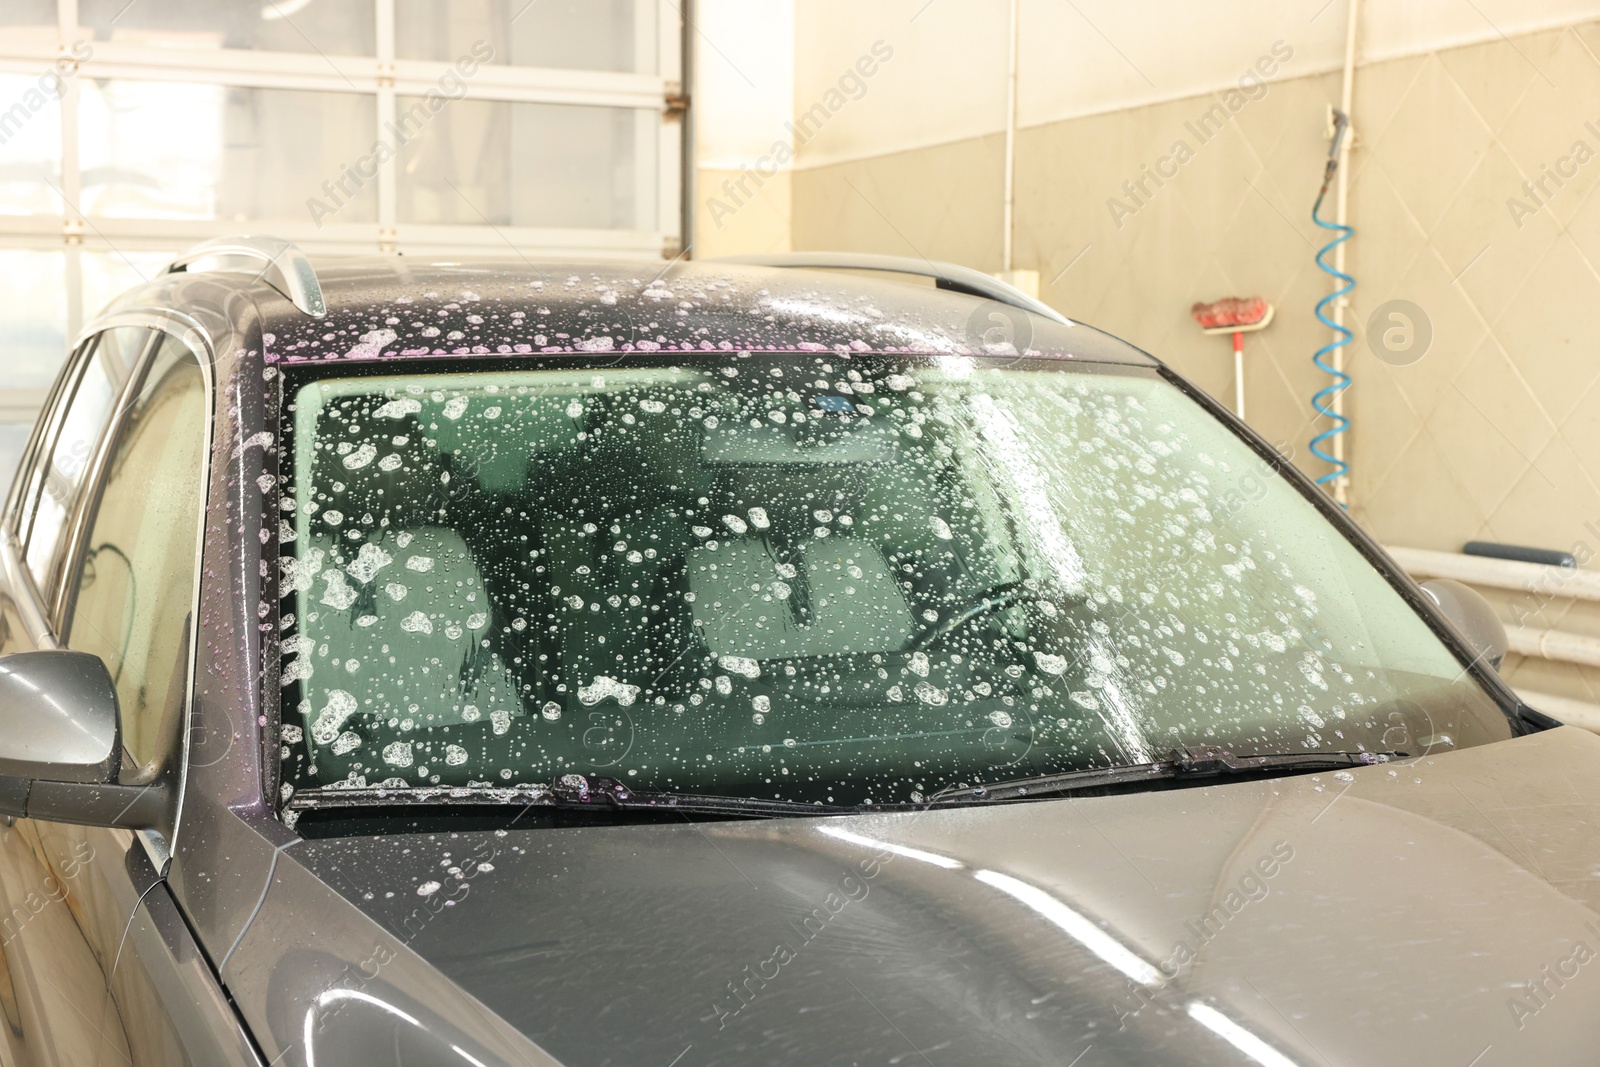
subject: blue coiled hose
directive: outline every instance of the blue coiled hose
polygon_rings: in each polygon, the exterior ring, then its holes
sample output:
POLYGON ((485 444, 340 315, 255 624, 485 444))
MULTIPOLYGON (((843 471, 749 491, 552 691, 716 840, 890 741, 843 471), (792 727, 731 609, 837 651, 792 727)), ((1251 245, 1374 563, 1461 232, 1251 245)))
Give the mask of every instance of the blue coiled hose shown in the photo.
POLYGON ((1348 124, 1348 118, 1342 111, 1334 110, 1335 132, 1323 181, 1312 211, 1313 222, 1322 229, 1337 231, 1337 235, 1316 253, 1316 262, 1320 269, 1344 283, 1315 304, 1315 316, 1326 326, 1340 335, 1316 351, 1313 360, 1316 366, 1335 380, 1313 395, 1311 402, 1317 414, 1332 420, 1331 426, 1311 439, 1309 447, 1312 454, 1335 468, 1316 478, 1318 485, 1332 482, 1347 474, 1350 465, 1319 447, 1322 443, 1346 431, 1351 421, 1331 406, 1331 400, 1351 384, 1350 376, 1327 362, 1327 357, 1353 340, 1352 331, 1328 317, 1324 308, 1350 293, 1355 287, 1354 277, 1330 265, 1324 257, 1353 235, 1354 229, 1350 225, 1322 220, 1319 211, 1338 166, 1340 149, 1348 124))

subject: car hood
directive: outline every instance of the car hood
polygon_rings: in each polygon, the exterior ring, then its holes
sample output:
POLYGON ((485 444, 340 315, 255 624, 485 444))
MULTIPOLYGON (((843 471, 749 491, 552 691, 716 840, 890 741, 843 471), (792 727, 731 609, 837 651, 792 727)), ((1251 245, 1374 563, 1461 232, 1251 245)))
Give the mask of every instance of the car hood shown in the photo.
POLYGON ((326 839, 299 843, 284 854, 561 1064, 1078 1064, 1082 1064, 1563 1063, 1589 1059, 1600 1031, 1600 737, 1567 728, 1386 767, 1115 796, 860 817, 326 839))

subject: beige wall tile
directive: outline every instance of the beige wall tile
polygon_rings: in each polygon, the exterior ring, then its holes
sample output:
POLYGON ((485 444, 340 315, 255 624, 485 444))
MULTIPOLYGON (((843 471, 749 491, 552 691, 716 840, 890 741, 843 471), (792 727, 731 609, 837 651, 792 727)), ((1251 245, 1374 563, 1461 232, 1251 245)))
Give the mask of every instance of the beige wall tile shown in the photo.
POLYGON ((1285 372, 1285 366, 1281 359, 1271 359, 1272 351, 1262 352, 1263 344, 1252 348, 1246 342, 1248 421, 1259 433, 1304 471, 1315 478, 1331 469, 1312 456, 1308 450, 1309 440, 1317 429, 1307 399, 1315 390, 1285 372))
POLYGON ((1493 429, 1496 435, 1529 460, 1546 446, 1557 429, 1497 340, 1490 337, 1485 339, 1451 383, 1451 392, 1470 404, 1478 419, 1465 421, 1476 430, 1493 429))
MULTIPOLYGON (((1452 284, 1450 274, 1433 249, 1426 246, 1395 285, 1392 293, 1418 306, 1427 318, 1432 335, 1431 345, 1423 359, 1395 369, 1389 379, 1405 393, 1413 409, 1425 419, 1488 334, 1486 325, 1458 287, 1452 284)), ((1369 319, 1383 306, 1376 300, 1385 294, 1363 292, 1359 284, 1353 296, 1352 324, 1360 344, 1366 344, 1369 319)), ((1386 327, 1393 321, 1385 318, 1382 325, 1386 327)))
POLYGON ((1359 311, 1370 311, 1386 301, 1400 297, 1399 280, 1426 248, 1427 237, 1416 218, 1401 200, 1380 163, 1368 157, 1358 157, 1350 183, 1351 222, 1356 230, 1347 247, 1347 269, 1358 281, 1350 298, 1359 311))
POLYGON ((1492 131, 1498 133, 1504 126, 1564 32, 1559 30, 1519 37, 1515 45, 1527 62, 1508 62, 1506 42, 1498 40, 1439 52, 1438 57, 1447 72, 1461 89, 1492 131))
POLYGON ((1361 503, 1364 523, 1382 543, 1457 552, 1464 541, 1473 537, 1483 524, 1484 516, 1452 474, 1449 461, 1424 428, 1411 439, 1385 479, 1361 503))
POLYGON ((1531 397, 1525 397, 1522 413, 1534 415, 1529 424, 1507 417, 1504 407, 1491 406, 1483 391, 1491 387, 1511 397, 1504 369, 1494 364, 1503 359, 1487 339, 1469 367, 1444 391, 1424 427, 1437 446, 1456 483, 1462 487, 1481 516, 1491 515, 1527 470, 1544 443, 1554 433, 1534 406, 1531 397), (1543 435, 1532 432, 1543 424, 1543 435), (1526 442, 1537 440, 1531 448, 1526 442))
MULTIPOLYGON (((1566 224, 1566 231, 1573 239, 1579 251, 1592 267, 1600 268, 1600 188, 1590 191, 1584 201, 1566 224)), ((1594 165, 1600 165, 1600 157, 1596 158, 1594 165)), ((1597 151, 1600 151, 1600 142, 1596 142, 1597 151)))
POLYGON ((990 272, 1000 269, 1003 184, 1003 137, 991 136, 894 155, 794 171, 794 248, 867 251, 952 261, 990 272))
POLYGON ((1490 517, 1500 537, 1515 543, 1564 549, 1583 536, 1583 527, 1586 522, 1600 523, 1600 496, 1583 460, 1559 434, 1533 460, 1533 464, 1490 517))
POLYGON ((1526 212, 1508 210, 1507 200, 1518 197, 1524 178, 1504 148, 1491 145, 1432 231, 1433 242, 1460 285, 1488 322, 1499 317, 1560 234, 1560 225, 1551 211, 1526 212))
POLYGON ((1431 230, 1492 140, 1492 132, 1435 56, 1428 56, 1397 107, 1392 118, 1379 135, 1367 141, 1367 149, 1381 163, 1399 195, 1427 231, 1431 230))
POLYGON ((1500 141, 1525 177, 1541 187, 1533 202, 1544 201, 1562 222, 1573 216, 1587 192, 1600 182, 1600 161, 1593 160, 1580 167, 1574 162, 1563 165, 1573 176, 1561 175, 1562 161, 1578 141, 1585 141, 1591 150, 1600 148, 1600 139, 1584 125, 1590 122, 1600 129, 1600 64, 1576 30, 1569 29, 1561 34, 1500 133, 1500 141))
POLYGON ((1353 380, 1348 392, 1346 409, 1354 422, 1348 434, 1347 457, 1351 465, 1351 510, 1364 524, 1374 525, 1370 505, 1379 487, 1398 467, 1413 439, 1422 432, 1422 420, 1393 381, 1393 376, 1406 370, 1378 361, 1364 345, 1354 347, 1346 365, 1353 380))
POLYGON ((1593 477, 1600 477, 1600 380, 1589 387, 1560 426, 1559 434, 1581 459, 1593 477))
POLYGON ((1554 421, 1563 422, 1600 372, 1600 360, 1596 360, 1596 314, 1600 309, 1600 283, 1570 237, 1563 235, 1556 241, 1495 323, 1496 335, 1536 397, 1554 421))

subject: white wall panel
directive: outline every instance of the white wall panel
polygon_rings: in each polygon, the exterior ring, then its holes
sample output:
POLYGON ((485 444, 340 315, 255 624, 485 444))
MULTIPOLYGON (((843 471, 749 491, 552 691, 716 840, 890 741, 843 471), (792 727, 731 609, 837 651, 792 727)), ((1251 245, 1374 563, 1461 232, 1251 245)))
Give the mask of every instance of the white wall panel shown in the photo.
MULTIPOLYGON (((1216 0, 1204 4, 1181 0, 1020 0, 1019 124, 1027 126, 1212 92, 1233 85, 1278 41, 1294 52, 1277 76, 1297 76, 1333 69, 1342 62, 1347 0, 1216 0)), ((861 98, 836 111, 823 131, 800 147, 797 166, 816 166, 978 136, 1004 129, 1008 0, 804 0, 796 8, 795 111, 804 111, 838 85, 839 76, 877 41, 888 43, 896 53, 861 98)), ((1475 41, 1486 41, 1595 17, 1595 0, 1373 0, 1362 5, 1361 61, 1367 62, 1475 41)))

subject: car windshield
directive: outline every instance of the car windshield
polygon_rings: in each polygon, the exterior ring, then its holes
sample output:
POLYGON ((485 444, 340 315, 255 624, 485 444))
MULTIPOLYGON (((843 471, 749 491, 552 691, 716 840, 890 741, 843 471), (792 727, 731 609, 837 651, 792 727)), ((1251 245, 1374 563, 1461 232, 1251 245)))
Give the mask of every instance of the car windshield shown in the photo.
POLYGON ((1219 746, 1236 753, 1428 751, 1509 737, 1509 720, 1424 621, 1321 513, 1226 426, 1154 370, 1045 360, 885 356, 831 351, 630 356, 626 365, 577 369, 570 359, 453 366, 450 372, 300 368, 287 381, 280 508, 283 792, 428 790, 428 797, 536 785, 573 773, 614 777, 632 789, 848 805, 920 802, 947 787, 1156 760, 1183 746, 1219 746))

